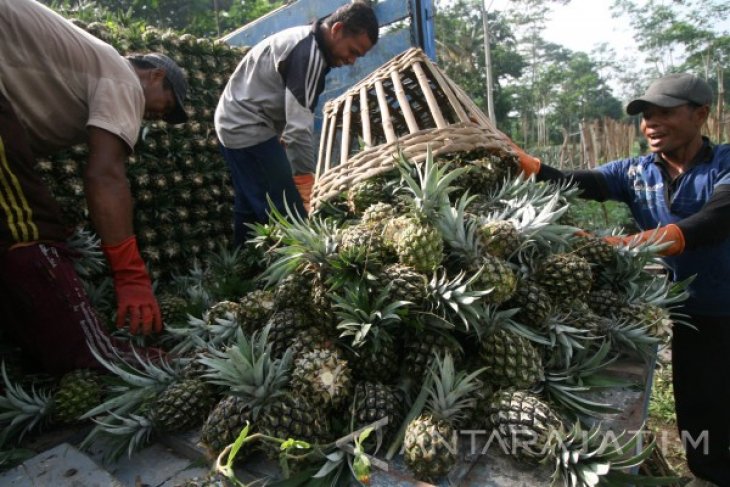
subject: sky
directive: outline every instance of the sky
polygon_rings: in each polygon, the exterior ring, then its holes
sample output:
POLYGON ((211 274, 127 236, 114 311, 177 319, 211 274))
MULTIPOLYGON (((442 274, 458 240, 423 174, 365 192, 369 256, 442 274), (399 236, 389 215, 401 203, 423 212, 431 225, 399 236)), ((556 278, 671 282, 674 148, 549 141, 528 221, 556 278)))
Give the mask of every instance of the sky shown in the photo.
MULTIPOLYGON (((549 21, 542 36, 548 41, 562 45, 574 51, 580 51, 589 52, 600 43, 605 42, 615 49, 618 56, 622 57, 631 54, 633 41, 631 28, 626 20, 612 18, 610 8, 611 0, 573 0, 565 6, 557 5, 552 8, 549 21)), ((509 0, 487 0, 487 6, 491 5, 492 10, 501 10, 507 7, 509 0)))

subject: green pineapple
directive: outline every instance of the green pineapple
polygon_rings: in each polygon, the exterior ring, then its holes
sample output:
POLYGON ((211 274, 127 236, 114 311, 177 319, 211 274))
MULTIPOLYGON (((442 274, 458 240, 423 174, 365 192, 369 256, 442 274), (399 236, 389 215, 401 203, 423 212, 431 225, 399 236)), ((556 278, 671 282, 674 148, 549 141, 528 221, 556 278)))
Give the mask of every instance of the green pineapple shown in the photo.
POLYGON ((544 378, 543 366, 540 351, 526 338, 513 332, 503 329, 496 329, 482 340, 480 355, 482 360, 482 364, 485 368, 484 380, 494 389, 500 389, 512 387, 523 389, 529 388, 541 382, 544 378))
MULTIPOLYGON (((388 418, 388 424, 379 430, 385 442, 390 442, 404 420, 403 395, 398 389, 392 386, 376 382, 360 382, 355 386, 352 405, 352 414, 354 418, 354 430, 358 430, 384 418, 388 418)), ((375 432, 373 437, 379 433, 375 432)))
POLYGON ((522 237, 513 222, 505 220, 493 220, 479 225, 479 234, 485 250, 490 254, 498 258, 507 259, 519 249, 522 244, 522 237))
POLYGON ((387 201, 388 195, 384 187, 385 182, 383 177, 372 177, 359 182, 353 185, 348 191, 348 204, 351 214, 360 215, 369 207, 374 204, 387 201))
POLYGON ((539 268, 536 275, 538 283, 544 287, 556 304, 564 303, 576 299, 581 299, 590 291, 593 277, 590 265, 585 259, 574 254, 559 253, 550 255, 544 259, 539 268))
POLYGON ((544 325, 551 311, 552 303, 550 296, 534 279, 528 278, 523 278, 518 281, 515 292, 505 306, 507 308, 515 308, 519 309, 518 313, 515 315, 515 319, 519 322, 537 329, 541 329, 544 325))
POLYGON ((396 215, 396 211, 392 204, 381 202, 377 202, 370 205, 363 211, 361 219, 362 223, 374 225, 382 229, 388 220, 393 219, 396 215))
POLYGON ((310 328, 310 321, 305 313, 296 309, 290 308, 285 308, 275 312, 270 316, 266 326, 269 328, 268 339, 272 348, 271 352, 274 357, 281 357, 292 344, 294 339, 299 332, 310 328))
POLYGON ((183 322, 186 319, 188 304, 184 298, 170 294, 161 294, 158 299, 158 301, 163 321, 166 324, 183 322))
POLYGON ((601 238, 594 235, 586 235, 584 236, 576 236, 572 243, 572 247, 575 253, 590 263, 600 266, 608 265, 613 261, 616 251, 614 247, 601 238))
POLYGON ((442 237, 438 230, 423 219, 417 218, 409 218, 401 233, 397 235, 395 242, 395 251, 400 263, 413 267, 417 271, 430 273, 440 265, 443 258, 444 249, 442 237))
POLYGON ((78 421, 82 415, 99 405, 102 401, 103 390, 100 376, 95 371, 80 369, 65 374, 61 379, 58 388, 53 395, 54 405, 54 420, 61 423, 70 423, 78 421))
POLYGON ((551 437, 563 428, 563 423, 550 406, 539 398, 527 392, 514 389, 506 389, 495 393, 489 401, 486 413, 486 426, 488 430, 494 430, 503 440, 507 447, 510 454, 515 456, 519 461, 537 463, 548 456, 548 445, 551 437))
POLYGON ((262 428, 261 418, 263 410, 284 399, 288 393, 286 389, 290 377, 292 361, 290 352, 285 352, 281 358, 273 358, 268 340, 268 326, 260 333, 255 333, 250 339, 239 332, 235 344, 222 351, 212 351, 210 356, 201 358, 200 362, 207 366, 209 372, 204 376, 212 383, 226 388, 225 397, 217 404, 204 423, 200 440, 215 453, 219 453, 222 448, 235 439, 248 421, 255 425, 257 431, 262 428))
POLYGON ((427 299, 428 295, 428 278, 411 267, 400 264, 390 264, 383 267, 377 277, 377 281, 384 287, 390 286, 392 299, 399 301, 405 301, 419 305, 427 299))
POLYGON ((247 293, 239 299, 238 319, 244 330, 250 334, 259 329, 264 325, 273 312, 274 308, 274 294, 270 291, 257 289, 247 293))
POLYGON ((405 463, 418 479, 432 482, 447 474, 456 463, 457 455, 456 435, 459 427, 475 406, 473 395, 479 387, 479 381, 475 378, 484 371, 481 369, 468 375, 462 371, 456 372, 451 354, 446 353, 443 359, 438 358, 432 371, 433 383, 429 391, 430 397, 423 414, 412 420, 407 426, 403 445, 405 463))
POLYGON ((163 431, 170 432, 183 431, 201 425, 204 421, 215 402, 214 390, 202 380, 190 378, 170 384, 159 396, 155 402, 155 406, 151 413, 152 420, 156 427, 163 431))
POLYGON ((292 373, 291 387, 305 398, 310 403, 322 409, 335 408, 342 404, 349 398, 351 391, 351 372, 346 360, 341 359, 339 353, 335 350, 326 348, 317 349, 301 353, 295 361, 294 369, 292 373))

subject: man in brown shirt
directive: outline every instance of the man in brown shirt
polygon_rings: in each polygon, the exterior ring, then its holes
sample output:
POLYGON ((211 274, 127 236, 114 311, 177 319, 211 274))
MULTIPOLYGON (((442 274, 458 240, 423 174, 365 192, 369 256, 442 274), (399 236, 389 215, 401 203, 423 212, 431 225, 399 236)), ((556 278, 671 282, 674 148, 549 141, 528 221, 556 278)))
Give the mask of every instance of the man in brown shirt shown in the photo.
POLYGON ((160 313, 144 263, 140 256, 132 226, 132 200, 123 164, 136 143, 142 119, 162 119, 170 123, 182 123, 187 119, 183 107, 187 86, 182 70, 170 59, 160 53, 124 58, 112 47, 80 29, 35 0, 0 0, 0 318, 0 325, 12 334, 48 370, 59 373, 73 368, 97 365, 87 343, 109 358, 118 352, 118 345, 108 336, 91 308, 64 243, 69 231, 62 225, 59 207, 34 170, 35 158, 86 141, 90 155, 83 174, 84 189, 90 216, 113 274, 118 307, 117 326, 128 324, 132 333, 148 334, 162 329, 160 313))

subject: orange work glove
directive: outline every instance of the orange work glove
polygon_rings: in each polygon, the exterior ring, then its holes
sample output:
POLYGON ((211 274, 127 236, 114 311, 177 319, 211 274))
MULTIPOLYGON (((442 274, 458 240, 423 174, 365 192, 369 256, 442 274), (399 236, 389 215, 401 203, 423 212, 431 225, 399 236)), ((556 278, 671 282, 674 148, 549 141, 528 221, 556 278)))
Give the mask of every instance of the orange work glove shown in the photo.
POLYGON ((313 188, 314 182, 314 175, 310 173, 295 175, 293 179, 301 197, 305 209, 308 213, 310 210, 310 205, 311 193, 313 188))
POLYGON ((648 242, 649 241, 656 244, 671 242, 671 244, 659 253, 664 256, 673 256, 681 254, 684 250, 685 246, 685 241, 684 236, 680 228, 674 224, 670 224, 654 230, 648 230, 636 234, 625 236, 612 236, 604 237, 604 240, 613 245, 625 245, 648 242))
POLYGON ((530 176, 539 173, 541 164, 541 160, 537 158, 528 154, 521 148, 514 143, 511 139, 507 138, 510 144, 517 155, 519 164, 525 176, 530 176))
POLYGON ((160 309, 153 292, 151 282, 143 261, 139 253, 136 237, 130 236, 119 244, 102 246, 103 251, 111 267, 117 299, 117 315, 116 324, 117 328, 123 327, 128 315, 131 334, 137 334, 141 331, 145 336, 154 331, 159 333, 162 329, 162 322, 160 309))

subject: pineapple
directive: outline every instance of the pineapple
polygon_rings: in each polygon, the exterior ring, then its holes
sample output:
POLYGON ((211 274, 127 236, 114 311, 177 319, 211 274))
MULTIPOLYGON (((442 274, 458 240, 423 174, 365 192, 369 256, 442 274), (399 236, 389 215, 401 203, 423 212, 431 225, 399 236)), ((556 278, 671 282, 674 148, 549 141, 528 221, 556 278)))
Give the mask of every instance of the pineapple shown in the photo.
POLYGON ((408 218, 406 224, 395 240, 395 251, 400 263, 413 267, 416 271, 425 272, 433 272, 442 262, 444 249, 442 237, 438 230, 423 219, 414 217, 408 218))
POLYGON ((539 350, 527 339, 520 335, 504 329, 498 328, 482 340, 481 351, 482 364, 485 368, 484 380, 495 389, 514 387, 521 389, 527 389, 541 382, 544 378, 543 366, 539 350))
POLYGON ((103 391, 99 374, 90 370, 80 369, 68 373, 62 377, 58 388, 53 395, 54 405, 53 417, 55 421, 62 423, 70 423, 78 421, 81 416, 101 403, 103 391))
POLYGON ((170 432, 183 431, 201 425, 216 401, 211 387, 202 380, 190 378, 170 384, 159 396, 155 402, 155 406, 151 413, 151 418, 156 427, 163 431, 170 432))
POLYGON ((537 282, 545 288, 555 303, 564 303, 576 299, 582 299, 590 290, 593 278, 590 264, 583 258, 573 254, 560 253, 549 256, 542 261, 537 273, 537 282))
POLYGON ((550 406, 539 398, 527 392, 514 389, 505 389, 494 394, 491 398, 487 407, 486 424, 487 429, 496 431, 507 447, 510 454, 515 456, 519 461, 523 461, 536 463, 548 457, 548 444, 552 436, 563 428, 563 423, 550 406))
POLYGON ((472 219, 467 219, 465 211, 470 198, 460 198, 455 207, 443 206, 439 215, 437 224, 450 248, 452 259, 450 269, 465 269, 469 272, 478 275, 473 285, 480 290, 491 290, 485 299, 488 303, 501 304, 510 298, 516 289, 517 279, 509 264, 502 259, 490 255, 484 250, 478 233, 477 222, 472 219))
POLYGON ((348 191, 348 204, 350 212, 356 215, 360 215, 369 207, 374 204, 387 201, 388 197, 384 187, 385 182, 383 177, 373 177, 359 182, 353 185, 348 191))
POLYGON ((239 299, 238 319, 245 332, 250 334, 259 329, 264 325, 273 312, 274 306, 274 297, 272 292, 265 290, 254 290, 247 293, 239 299))
POLYGON ((608 265, 613 261, 616 251, 614 247, 601 238, 594 235, 580 235, 575 237, 572 246, 575 254, 583 258, 590 263, 599 266, 608 265))
POLYGON ((324 348, 325 349, 315 349, 301 354, 295 361, 291 384, 292 388, 306 398, 307 402, 323 409, 337 407, 349 398, 351 390, 351 373, 347 361, 341 359, 339 354, 336 350, 324 348))
POLYGON ((389 264, 382 268, 376 280, 384 286, 390 285, 393 299, 399 301, 405 301, 419 305, 425 301, 428 296, 428 280, 426 276, 412 268, 401 264, 389 264))
POLYGON ((462 371, 457 372, 454 367, 453 359, 448 352, 443 358, 436 359, 435 366, 431 371, 433 383, 429 391, 430 396, 425 412, 410 422, 406 428, 403 446, 405 463, 418 479, 431 482, 447 474, 456 463, 457 455, 456 435, 459 427, 476 404, 472 396, 479 386, 479 381, 475 378, 483 372, 483 368, 468 375, 462 371))
POLYGON ((382 202, 376 202, 366 208, 363 212, 361 220, 364 224, 374 225, 382 229, 386 222, 396 216, 396 210, 391 204, 382 202))
POLYGON ((376 382, 360 382, 355 386, 352 407, 352 413, 354 417, 354 429, 358 430, 384 418, 388 417, 388 424, 382 430, 385 441, 389 441, 401 425, 404 416, 402 395, 395 387, 376 382))
POLYGON ((285 353, 281 358, 272 358, 268 336, 269 330, 267 326, 261 333, 256 333, 249 339, 239 331, 235 344, 222 351, 213 350, 210 357, 202 357, 199 361, 209 369, 205 376, 210 382, 227 388, 226 395, 215 407, 206 420, 201 433, 201 441, 216 454, 236 438, 248 421, 253 423, 257 429, 262 428, 260 419, 263 410, 280 401, 287 395, 286 388, 290 377, 292 361, 290 352, 285 353))
POLYGON ((494 220, 479 225, 479 233, 484 249, 490 254, 498 258, 507 259, 519 249, 522 244, 522 237, 513 222, 506 220, 494 220))
POLYGON ((532 278, 523 278, 518 281, 516 289, 510 300, 504 306, 508 308, 516 308, 520 310, 516 313, 515 318, 519 322, 537 329, 541 329, 544 325, 551 311, 552 306, 552 302, 548 293, 538 284, 532 278))
POLYGON ((348 342, 349 349, 348 358, 356 378, 360 380, 368 380, 389 383, 399 370, 398 347, 396 343, 395 328, 401 321, 401 315, 408 303, 401 301, 392 301, 390 286, 380 290, 377 294, 362 283, 349 283, 333 295, 335 311, 339 320, 337 327, 341 338, 348 342))
POLYGON ((179 323, 186 319, 186 313, 188 305, 185 299, 181 297, 169 294, 161 294, 158 300, 163 321, 164 324, 179 323))
POLYGON ((310 323, 307 315, 298 310, 290 308, 285 308, 273 313, 268 320, 266 325, 269 329, 268 338, 272 348, 271 352, 274 357, 281 357, 292 344, 294 339, 299 332, 310 328, 310 323))

